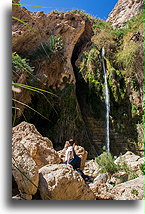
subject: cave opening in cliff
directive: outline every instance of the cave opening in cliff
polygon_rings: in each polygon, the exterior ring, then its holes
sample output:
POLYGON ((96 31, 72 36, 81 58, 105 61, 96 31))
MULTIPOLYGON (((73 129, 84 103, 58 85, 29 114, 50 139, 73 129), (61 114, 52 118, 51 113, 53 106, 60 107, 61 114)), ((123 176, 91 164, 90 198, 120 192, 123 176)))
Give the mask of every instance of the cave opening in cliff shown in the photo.
POLYGON ((72 62, 73 70, 75 75, 76 81, 76 95, 77 99, 82 115, 86 114, 85 113, 85 109, 88 109, 86 108, 88 93, 89 93, 89 89, 88 85, 85 81, 81 74, 79 72, 79 68, 76 66, 75 62, 76 63, 78 52, 79 54, 79 49, 78 49, 80 44, 77 44, 73 52, 72 58, 72 62))
POLYGON ((76 64, 77 61, 79 56, 84 48, 87 46, 91 45, 91 40, 92 32, 90 26, 86 24, 86 26, 83 33, 79 39, 75 46, 72 54, 71 61, 72 65, 76 80, 76 95, 81 112, 83 117, 87 114, 89 107, 89 101, 88 103, 89 95, 89 88, 88 84, 84 79, 79 71, 79 69, 77 65, 76 64))
POLYGON ((71 61, 72 65, 76 80, 76 95, 79 106, 84 120, 88 117, 92 117, 91 116, 96 118, 99 119, 104 117, 104 108, 102 105, 100 98, 96 93, 96 91, 94 87, 90 87, 89 82, 86 82, 81 73, 78 64, 80 63, 78 63, 81 54, 82 56, 83 54, 83 52, 90 49, 92 45, 91 39, 92 33, 91 29, 88 30, 88 26, 86 26, 86 28, 76 44, 73 51, 71 61), (101 105, 101 109, 100 107, 101 105))

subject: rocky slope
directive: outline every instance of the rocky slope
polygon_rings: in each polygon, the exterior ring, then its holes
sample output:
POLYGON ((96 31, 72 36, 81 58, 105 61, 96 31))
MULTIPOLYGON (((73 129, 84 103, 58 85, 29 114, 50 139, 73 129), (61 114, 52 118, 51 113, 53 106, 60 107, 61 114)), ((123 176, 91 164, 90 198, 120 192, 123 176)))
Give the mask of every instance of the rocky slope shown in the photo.
POLYGON ((143 0, 119 0, 112 11, 109 15, 108 19, 107 20, 107 21, 112 23, 112 24, 115 28, 123 26, 124 22, 128 21, 129 20, 134 16, 136 16, 142 9, 143 11, 143 0))
POLYGON ((91 17, 81 11, 71 11, 66 13, 55 11, 48 14, 41 12, 33 13, 17 5, 13 5, 13 14, 14 18, 12 24, 13 35, 12 42, 14 55, 13 58, 13 82, 20 83, 46 90, 50 92, 43 95, 34 91, 21 88, 19 92, 15 90, 13 92, 13 104, 17 109, 13 113, 13 123, 18 124, 25 120, 34 124, 42 135, 50 138, 56 151, 63 149, 65 142, 70 138, 75 138, 88 152, 90 158, 94 157, 102 152, 102 148, 105 144, 105 124, 104 85, 104 80, 100 55, 100 50, 104 45, 106 53, 105 57, 110 97, 110 104, 111 108, 110 117, 110 133, 111 141, 110 143, 111 151, 114 155, 118 155, 129 150, 136 152, 143 150, 143 21, 141 15, 134 20, 122 31, 118 30, 114 31, 111 25, 103 21, 91 17))
MULTIPOLYGON (((90 177, 90 182, 85 184, 85 182, 79 173, 63 163, 63 160, 57 155, 61 156, 62 151, 57 153, 53 148, 53 143, 47 138, 42 136, 32 124, 23 122, 13 128, 12 133, 12 171, 13 179, 12 188, 13 200, 143 200, 143 173, 141 170, 141 165, 143 165, 143 158, 137 156, 131 152, 128 152, 115 160, 115 163, 120 165, 120 170, 115 173, 115 171, 109 172, 109 167, 107 172, 102 174, 100 165, 98 164, 96 160, 87 161, 87 152, 81 147, 75 146, 76 154, 81 154, 84 165, 83 167, 84 173, 90 177)), ((66 143, 65 149, 68 145, 66 143)))

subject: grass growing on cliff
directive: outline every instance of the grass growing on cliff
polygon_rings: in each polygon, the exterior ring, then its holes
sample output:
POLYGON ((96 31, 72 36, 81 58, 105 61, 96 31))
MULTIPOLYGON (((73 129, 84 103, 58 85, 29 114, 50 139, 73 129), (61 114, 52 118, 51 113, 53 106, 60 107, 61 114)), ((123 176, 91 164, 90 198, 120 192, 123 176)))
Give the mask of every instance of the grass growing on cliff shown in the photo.
POLYGON ((135 42, 131 41, 133 42, 126 41, 126 45, 125 43, 123 48, 121 49, 123 50, 120 50, 116 56, 117 56, 117 61, 120 65, 124 66, 123 67, 126 71, 126 72, 130 73, 134 69, 134 65, 135 61, 134 61, 137 49, 138 49, 138 45, 135 42))
POLYGON ((103 152, 99 157, 95 158, 96 162, 98 163, 101 168, 101 173, 107 173, 112 174, 118 171, 119 171, 120 168, 119 165, 116 164, 115 165, 114 160, 111 154, 107 152, 103 152))
POLYGON ((54 36, 55 35, 51 35, 45 42, 40 44, 37 49, 31 52, 30 54, 30 58, 46 58, 50 59, 50 56, 62 51, 63 47, 62 37, 60 35, 54 36))
POLYGON ((141 12, 140 14, 132 18, 128 21, 125 23, 125 27, 120 29, 116 29, 110 32, 113 34, 115 34, 120 37, 121 35, 122 37, 122 43, 119 49, 118 48, 118 52, 116 55, 116 59, 120 66, 121 66, 129 73, 133 72, 134 71, 134 67, 137 51, 139 47, 140 34, 140 30, 141 32, 143 28, 143 15, 141 12))
MULTIPOLYGON (((12 53, 12 70, 15 76, 14 76, 12 84, 13 98, 12 97, 13 105, 15 106, 12 106, 13 110, 13 125, 15 125, 15 122, 18 116, 22 114, 25 117, 22 110, 22 109, 27 108, 31 110, 35 113, 36 113, 45 119, 47 120, 49 119, 35 109, 31 107, 28 105, 28 101, 27 99, 25 100, 23 95, 26 93, 26 90, 33 93, 38 93, 45 98, 47 102, 51 105, 50 101, 49 101, 45 95, 46 94, 54 95, 54 94, 46 90, 29 85, 27 83, 23 84, 21 83, 27 82, 27 73, 32 76, 35 77, 33 74, 34 68, 31 67, 26 59, 22 59, 18 54, 14 53, 12 53), (17 114, 17 111, 19 111, 19 114, 17 114), (18 104, 19 108, 17 106, 18 104), (21 90, 22 89, 24 90, 21 90)), ((40 79, 35 78, 38 80, 40 79)), ((31 97, 31 94, 30 95, 31 97)))
POLYGON ((35 70, 33 68, 29 66, 28 61, 27 63, 26 59, 22 59, 18 54, 14 53, 12 53, 12 71, 17 74, 18 74, 23 70, 24 70, 30 74, 33 74, 31 73, 35 70))

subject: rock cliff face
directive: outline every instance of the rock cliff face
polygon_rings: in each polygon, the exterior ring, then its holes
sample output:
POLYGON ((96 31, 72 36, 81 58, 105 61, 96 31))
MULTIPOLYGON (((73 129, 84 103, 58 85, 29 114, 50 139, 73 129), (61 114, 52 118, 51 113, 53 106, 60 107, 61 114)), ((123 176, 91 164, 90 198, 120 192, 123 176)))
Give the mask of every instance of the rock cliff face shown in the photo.
MULTIPOLYGON (((69 138, 73 138, 88 151, 89 157, 94 157, 102 152, 102 149, 105 144, 105 116, 104 93, 104 80, 100 55, 100 51, 101 47, 105 47, 106 57, 105 55, 108 82, 109 86, 111 113, 110 111, 110 140, 111 152, 116 155, 129 149, 133 151, 142 150, 143 140, 143 128, 142 124, 143 102, 143 22, 141 17, 134 22, 133 30, 127 27, 122 31, 114 31, 110 23, 95 19, 93 19, 81 11, 71 11, 66 13, 55 11, 48 14, 41 12, 33 13, 17 5, 13 5, 13 14, 14 18, 12 24, 13 36, 12 41, 13 51, 22 58, 15 58, 13 63, 15 68, 13 76, 13 81, 46 90, 52 92, 43 96, 39 93, 21 88, 20 92, 13 91, 14 99, 20 101, 14 103, 18 110, 13 114, 15 125, 25 120, 35 125, 41 134, 51 139, 54 144, 54 148, 58 151, 64 148, 64 144, 69 138), (28 61, 31 68, 31 73, 28 69, 27 63, 23 61, 24 57, 28 61), (36 109, 35 113, 32 109, 36 109), (22 66, 19 66, 21 62, 22 66)), ((134 1, 130 7, 130 1, 119 1, 111 15, 108 19, 114 26, 119 26, 123 22, 135 15, 135 8, 142 8, 135 5, 141 5, 141 1, 134 1), (122 20, 119 19, 120 15, 119 9, 123 11, 122 20), (126 15, 127 8, 130 8, 130 15, 126 15)))
POLYGON ((85 35, 84 38, 91 35, 91 29, 89 25, 84 16, 80 14, 75 14, 70 12, 66 13, 60 13, 54 12, 47 14, 45 14, 42 12, 33 13, 25 9, 15 5, 13 8, 13 16, 19 19, 28 24, 27 26, 24 24, 16 20, 13 20, 12 30, 13 38, 12 47, 13 45, 13 52, 16 52, 22 56, 31 58, 33 62, 32 63, 35 67, 36 77, 42 81, 45 86, 51 87, 54 89, 58 88, 63 89, 67 83, 75 83, 75 78, 71 61, 72 56, 74 48, 83 33, 85 35), (51 35, 56 36, 61 36, 63 45, 63 50, 57 52, 57 56, 52 55, 53 59, 50 57, 49 53, 44 53, 48 56, 41 58, 41 66, 39 66, 40 62, 37 51, 37 56, 34 60, 33 54, 40 48, 43 49, 45 44, 47 44, 48 40, 51 35))
POLYGON ((112 11, 109 15, 108 19, 106 20, 109 22, 111 22, 114 27, 119 27, 123 26, 123 23, 129 20, 134 16, 135 16, 140 12, 138 11, 143 10, 143 0, 119 0, 112 11))

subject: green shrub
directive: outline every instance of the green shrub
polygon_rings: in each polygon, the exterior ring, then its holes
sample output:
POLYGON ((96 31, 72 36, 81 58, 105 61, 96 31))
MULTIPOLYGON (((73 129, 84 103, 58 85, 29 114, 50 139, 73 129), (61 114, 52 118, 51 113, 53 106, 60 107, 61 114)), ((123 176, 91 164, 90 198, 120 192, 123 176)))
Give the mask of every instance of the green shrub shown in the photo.
POLYGON ((117 59, 115 60, 121 65, 122 65, 125 70, 127 70, 128 73, 133 71, 134 69, 135 58, 138 47, 138 44, 132 41, 130 41, 129 43, 128 38, 126 38, 123 45, 122 49, 120 49, 116 56, 117 59))
POLYGON ((138 190, 134 189, 132 189, 131 191, 131 195, 132 194, 137 196, 139 194, 138 190))
POLYGON ((51 35, 45 43, 41 43, 36 50, 32 51, 29 56, 31 58, 49 58, 50 56, 62 51, 63 49, 63 45, 62 38, 59 34, 58 36, 51 35))
POLYGON ((13 73, 17 73, 18 74, 23 70, 27 71, 28 73, 32 73, 34 69, 33 68, 29 66, 29 64, 28 60, 24 59, 21 58, 18 54, 14 53, 12 53, 12 69, 13 73))
POLYGON ((128 29, 128 31, 133 32, 137 32, 140 26, 143 25, 143 17, 144 17, 142 12, 141 12, 136 16, 132 17, 130 20, 125 23, 125 25, 128 29))
POLYGON ((96 21, 96 17, 94 17, 91 15, 85 12, 84 10, 75 9, 73 10, 69 11, 75 14, 80 14, 86 18, 86 20, 91 21, 96 21))
POLYGON ((107 152, 103 152, 101 155, 96 158, 95 159, 97 163, 98 163, 101 168, 101 173, 108 173, 112 174, 118 171, 119 171, 120 168, 119 165, 115 164, 114 161, 114 160, 111 154, 107 152))
POLYGON ((118 37, 119 37, 119 38, 124 36, 127 30, 126 28, 122 28, 120 29, 114 29, 110 31, 110 34, 112 34, 118 37))
POLYGON ((134 179, 138 177, 137 173, 132 170, 127 164, 127 163, 124 162, 121 167, 122 171, 125 171, 128 175, 128 180, 130 180, 134 179))
POLYGON ((142 171, 143 175, 145 175, 145 164, 144 163, 139 166, 141 171, 142 171))
POLYGON ((111 30, 112 28, 111 24, 107 22, 100 19, 96 19, 96 20, 93 26, 91 27, 94 29, 107 30, 111 30))

